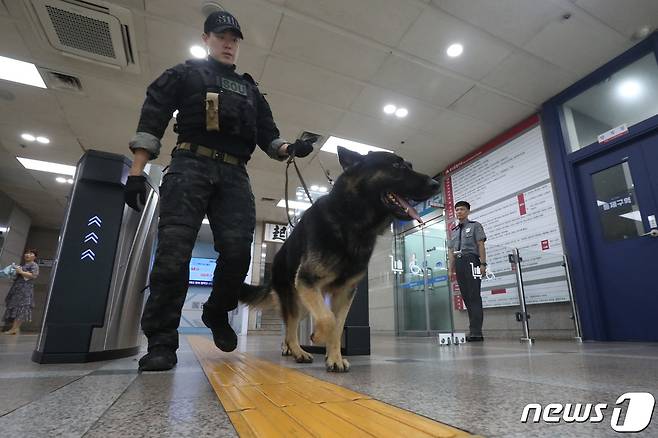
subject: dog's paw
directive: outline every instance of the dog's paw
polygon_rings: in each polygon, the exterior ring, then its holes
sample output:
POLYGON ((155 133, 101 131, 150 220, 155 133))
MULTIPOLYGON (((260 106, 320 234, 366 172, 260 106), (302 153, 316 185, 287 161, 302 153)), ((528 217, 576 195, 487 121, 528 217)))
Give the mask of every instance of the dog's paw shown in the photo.
POLYGON ((284 356, 291 356, 292 354, 292 350, 285 344, 283 344, 281 348, 281 355, 284 356))
POLYGON ((346 359, 340 358, 336 360, 329 359, 327 358, 325 363, 327 372, 348 372, 350 368, 350 364, 346 359))
POLYGON ((305 351, 302 350, 299 355, 293 355, 297 363, 312 363, 313 361, 313 356, 305 351))

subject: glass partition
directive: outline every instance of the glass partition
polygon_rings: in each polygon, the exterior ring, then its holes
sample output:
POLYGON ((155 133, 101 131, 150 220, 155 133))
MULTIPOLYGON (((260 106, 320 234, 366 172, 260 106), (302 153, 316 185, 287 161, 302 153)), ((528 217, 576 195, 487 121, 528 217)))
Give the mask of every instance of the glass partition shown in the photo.
POLYGON ((446 257, 446 238, 444 219, 440 218, 420 227, 416 227, 396 236, 394 264, 397 279, 396 283, 398 330, 400 334, 417 335, 425 335, 437 332, 450 332, 452 327, 450 292, 448 285, 446 257))
POLYGON ((622 127, 609 135, 623 135, 624 129, 658 114, 658 66, 655 54, 651 53, 628 65, 594 86, 563 104, 561 109, 563 130, 566 134, 566 141, 569 152, 573 152, 598 141, 598 136, 615 128, 622 127))

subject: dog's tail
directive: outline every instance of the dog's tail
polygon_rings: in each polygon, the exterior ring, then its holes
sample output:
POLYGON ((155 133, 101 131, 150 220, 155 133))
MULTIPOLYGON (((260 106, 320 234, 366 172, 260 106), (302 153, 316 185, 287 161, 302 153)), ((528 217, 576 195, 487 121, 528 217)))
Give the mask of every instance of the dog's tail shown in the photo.
POLYGON ((239 292, 239 300, 244 303, 256 307, 266 307, 272 304, 273 292, 269 284, 261 285, 251 285, 244 283, 243 284, 239 292))

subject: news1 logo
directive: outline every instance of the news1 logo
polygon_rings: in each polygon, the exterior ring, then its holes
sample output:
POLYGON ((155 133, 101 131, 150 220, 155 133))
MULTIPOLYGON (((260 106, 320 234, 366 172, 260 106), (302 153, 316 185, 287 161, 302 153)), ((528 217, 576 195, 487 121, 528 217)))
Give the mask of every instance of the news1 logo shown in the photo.
MULTIPOLYGON (((599 423, 604 420, 609 406, 605 403, 591 404, 573 403, 550 403, 543 407, 537 403, 531 403, 524 407, 521 417, 521 423, 527 423, 531 417, 532 423, 537 423, 541 420, 547 423, 558 423, 562 420, 566 423, 599 423)), ((610 421, 610 425, 613 430, 619 432, 641 432, 650 424, 655 406, 655 399, 652 394, 644 392, 630 392, 621 395, 615 403, 610 421), (621 422, 623 407, 618 406, 628 401, 624 418, 621 422)))

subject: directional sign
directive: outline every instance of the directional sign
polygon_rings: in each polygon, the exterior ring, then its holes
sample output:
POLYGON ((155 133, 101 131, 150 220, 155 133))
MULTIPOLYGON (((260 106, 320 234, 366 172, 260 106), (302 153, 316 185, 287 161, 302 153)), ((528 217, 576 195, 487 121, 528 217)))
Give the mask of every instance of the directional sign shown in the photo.
MULTIPOLYGON (((99 229, 102 228, 102 219, 98 215, 94 215, 88 219, 88 227, 96 225, 99 229)), ((84 243, 92 242, 97 245, 99 241, 99 235, 94 232, 89 232, 84 238, 84 243)), ((90 249, 86 249, 81 253, 80 260, 88 259, 92 261, 95 261, 96 254, 90 249)))
POLYGON ((100 228, 102 224, 102 219, 97 216, 94 216, 88 220, 88 226, 95 225, 96 225, 100 228))
POLYGON ((84 241, 85 243, 91 241, 95 242, 93 243, 98 243, 98 237, 93 231, 86 236, 84 241))
POLYGON ((94 261, 95 259, 95 253, 90 249, 86 249, 81 255, 80 261, 86 258, 92 259, 90 260, 94 261))

